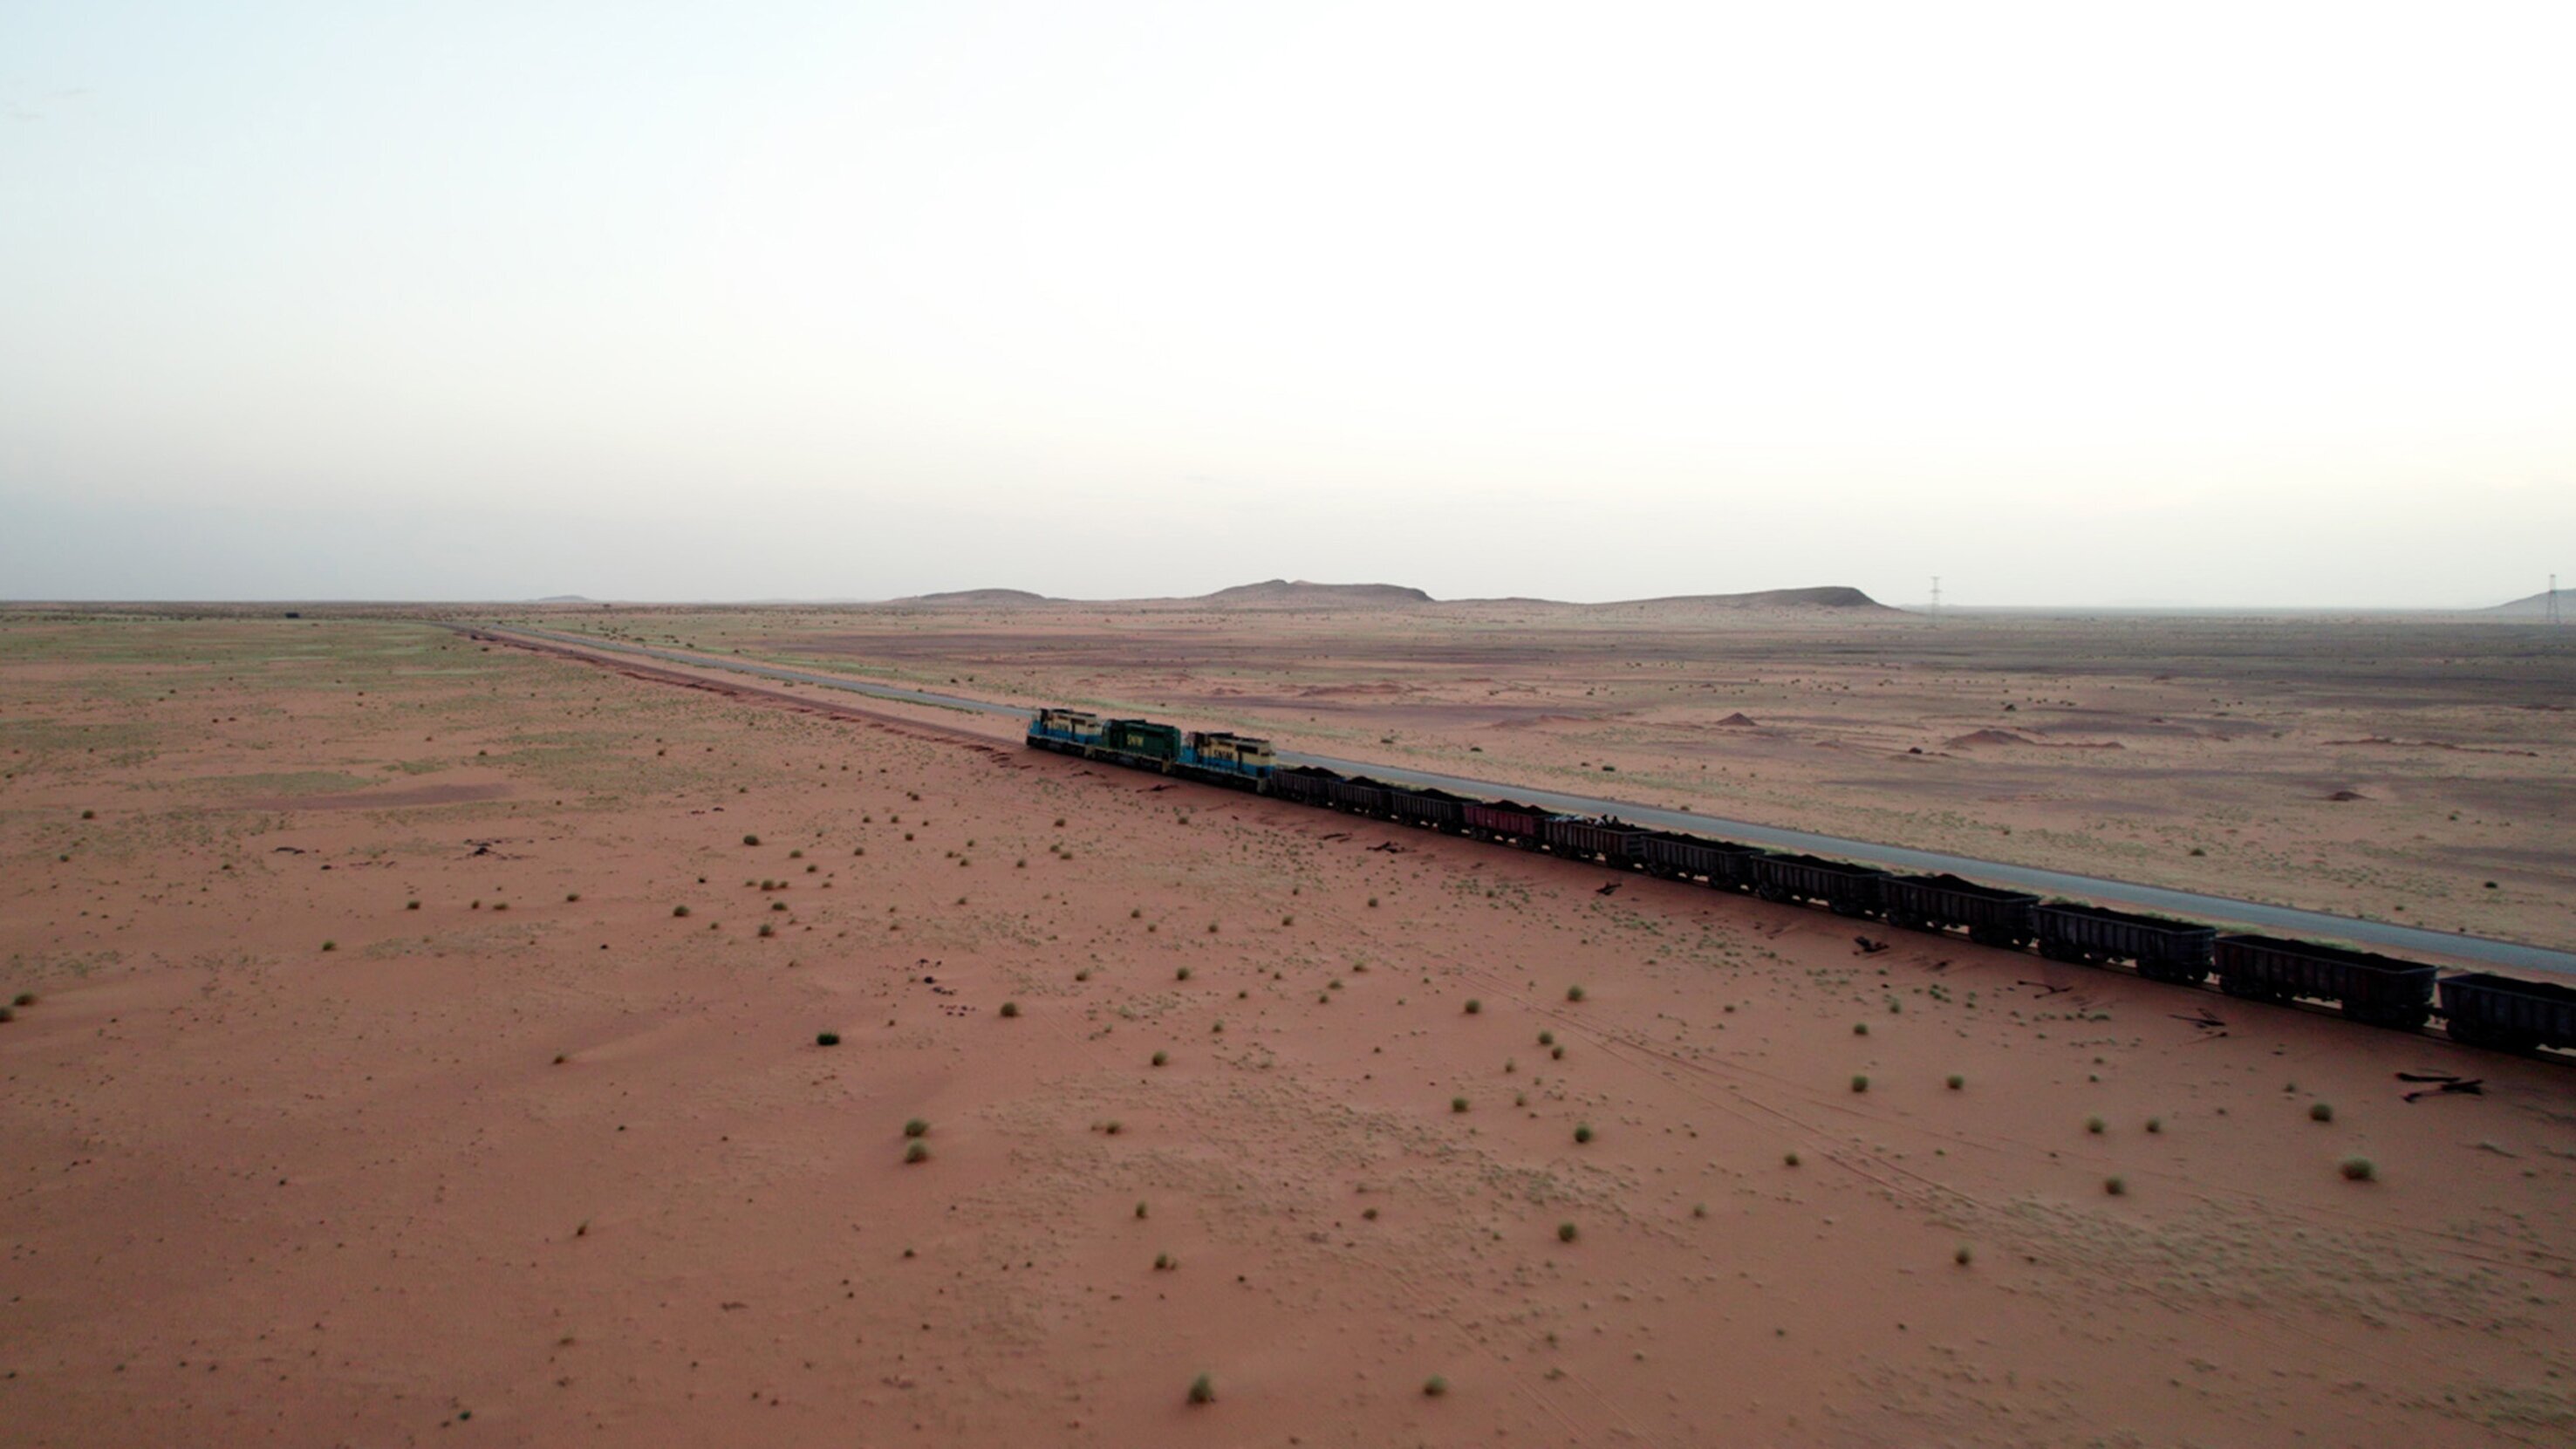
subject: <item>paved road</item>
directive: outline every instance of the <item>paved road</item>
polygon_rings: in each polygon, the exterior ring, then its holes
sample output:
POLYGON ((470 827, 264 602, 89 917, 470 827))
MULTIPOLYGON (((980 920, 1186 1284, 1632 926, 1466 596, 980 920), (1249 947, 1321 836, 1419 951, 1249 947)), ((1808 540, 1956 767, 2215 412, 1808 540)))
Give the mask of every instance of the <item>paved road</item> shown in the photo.
MULTIPOLYGON (((1988 883, 2291 936, 2453 958, 2512 969, 2576 976, 2576 954, 2528 945, 1941 853, 1847 839, 1598 797, 1568 794, 1390 765, 1280 750, 1281 762, 1474 795, 1503 796, 1571 814, 1612 814, 1631 822, 1795 851, 1828 855, 1901 870, 1952 873, 1988 883)), ((857 692, 874 697, 1025 720, 1035 711, 1020 707, 720 656, 626 644, 544 630, 486 628, 496 634, 517 633, 560 643, 857 692)))

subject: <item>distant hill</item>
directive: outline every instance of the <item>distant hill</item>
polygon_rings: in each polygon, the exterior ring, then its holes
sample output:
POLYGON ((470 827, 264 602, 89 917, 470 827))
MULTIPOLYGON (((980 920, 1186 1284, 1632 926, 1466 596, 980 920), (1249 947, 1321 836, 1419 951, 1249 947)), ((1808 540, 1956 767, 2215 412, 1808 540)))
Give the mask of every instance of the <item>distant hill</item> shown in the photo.
POLYGON ((1432 597, 1420 589, 1386 584, 1327 584, 1278 579, 1222 589, 1193 601, 1215 608, 1321 607, 1335 606, 1399 607, 1433 602, 1432 597))
POLYGON ((589 603, 595 601, 585 596, 574 594, 547 596, 533 600, 533 602, 542 604, 565 603, 589 603))
POLYGON ((1014 606, 1054 602, 1046 596, 1030 591, 1008 588, 981 588, 933 593, 899 599, 897 603, 976 606, 1014 606))
MULTIPOLYGON (((2481 611, 2489 616, 2543 620, 2548 617, 2552 593, 2545 591, 2481 611)), ((2560 589, 2554 594, 2560 616, 2567 619, 2576 619, 2576 590, 2560 589)))
POLYGON ((1839 609, 1896 612, 1855 588, 1844 586, 1822 586, 1724 594, 1670 596, 1595 606, 1604 608, 1689 607, 1723 609, 1839 609))

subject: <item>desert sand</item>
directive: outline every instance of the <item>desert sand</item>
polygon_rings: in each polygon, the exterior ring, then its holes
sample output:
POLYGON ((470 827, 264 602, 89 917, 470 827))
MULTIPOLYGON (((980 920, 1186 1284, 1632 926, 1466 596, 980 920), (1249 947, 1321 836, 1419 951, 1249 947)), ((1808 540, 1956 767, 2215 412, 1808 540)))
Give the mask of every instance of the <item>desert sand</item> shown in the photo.
MULTIPOLYGON (((0 992, 32 997, 0 1025, 0 1440, 29 1445, 2563 1444, 2576 1434, 2576 1101, 2569 1070, 1932 939, 1746 900, 1024 751, 994 722, 489 647, 404 618, 172 618, 55 612, 0 619, 0 992), (2398 1073, 2479 1078, 2483 1094, 2430 1094, 2398 1073)), ((1624 637, 1545 652, 1461 627, 1450 662, 1319 643, 1295 677, 1216 645, 1278 624, 1032 625, 975 649, 976 615, 876 624, 630 612, 609 628, 792 653, 1008 695, 1206 704, 1343 743, 1555 779, 1605 764, 1701 807, 1800 806, 1822 827, 1899 826, 2124 860, 2253 891, 2260 861, 2322 860, 2279 881, 2305 905, 2423 858, 2390 904, 2473 895, 2480 922, 2559 938, 2567 744, 2503 704, 2557 662, 2472 658, 2476 686, 2387 725, 2417 669, 2264 679, 2279 648, 2221 646, 2159 684, 2129 661, 2091 677, 2053 624, 2027 644, 2059 689, 1985 663, 1932 666, 1918 635, 1820 651, 1795 621, 1655 660, 1624 637), (1985 727, 2093 749, 1950 744, 1985 727), (2423 782, 2481 795, 2454 833, 2423 782), (1757 724, 1714 745, 1695 724, 1741 712, 1757 724), (2151 819, 2104 803, 2161 790, 2151 819), (2405 743, 2290 750, 2374 732, 2405 743)))
POLYGON ((2576 933, 2576 630, 2441 616, 1921 615, 1877 608, 1747 609, 1679 601, 1584 607, 1519 601, 1363 608, 1219 609, 1193 604, 717 610, 597 608, 516 613, 525 622, 640 642, 684 644, 1007 700, 1056 702, 1267 732, 1287 747, 1694 810, 1749 821, 2567 949, 2576 933))

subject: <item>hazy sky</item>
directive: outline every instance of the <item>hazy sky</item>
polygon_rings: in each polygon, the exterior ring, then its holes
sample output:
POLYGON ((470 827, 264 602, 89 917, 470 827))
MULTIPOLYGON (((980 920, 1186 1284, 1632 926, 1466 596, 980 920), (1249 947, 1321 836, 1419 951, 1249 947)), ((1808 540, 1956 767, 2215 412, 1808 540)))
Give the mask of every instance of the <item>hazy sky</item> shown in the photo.
POLYGON ((2499 602, 2576 572, 2576 6, 2533 4, 1278 5, 39 3, 0 6, 0 597, 868 597, 997 583, 1086 596, 1186 592, 1278 575, 1593 599, 1841 582, 1913 604, 1937 572, 1956 603, 2455 604, 2499 602))

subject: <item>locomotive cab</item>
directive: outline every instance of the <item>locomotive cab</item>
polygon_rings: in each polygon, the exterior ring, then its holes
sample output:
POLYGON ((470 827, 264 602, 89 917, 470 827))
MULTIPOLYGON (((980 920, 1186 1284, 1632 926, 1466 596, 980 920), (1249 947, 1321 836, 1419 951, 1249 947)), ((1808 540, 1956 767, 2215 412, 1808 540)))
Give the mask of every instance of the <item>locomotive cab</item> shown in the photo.
POLYGON ((1189 737, 1190 752, 1195 762, 1205 767, 1256 777, 1268 777, 1276 769, 1276 756, 1269 740, 1223 732, 1193 732, 1189 737))

